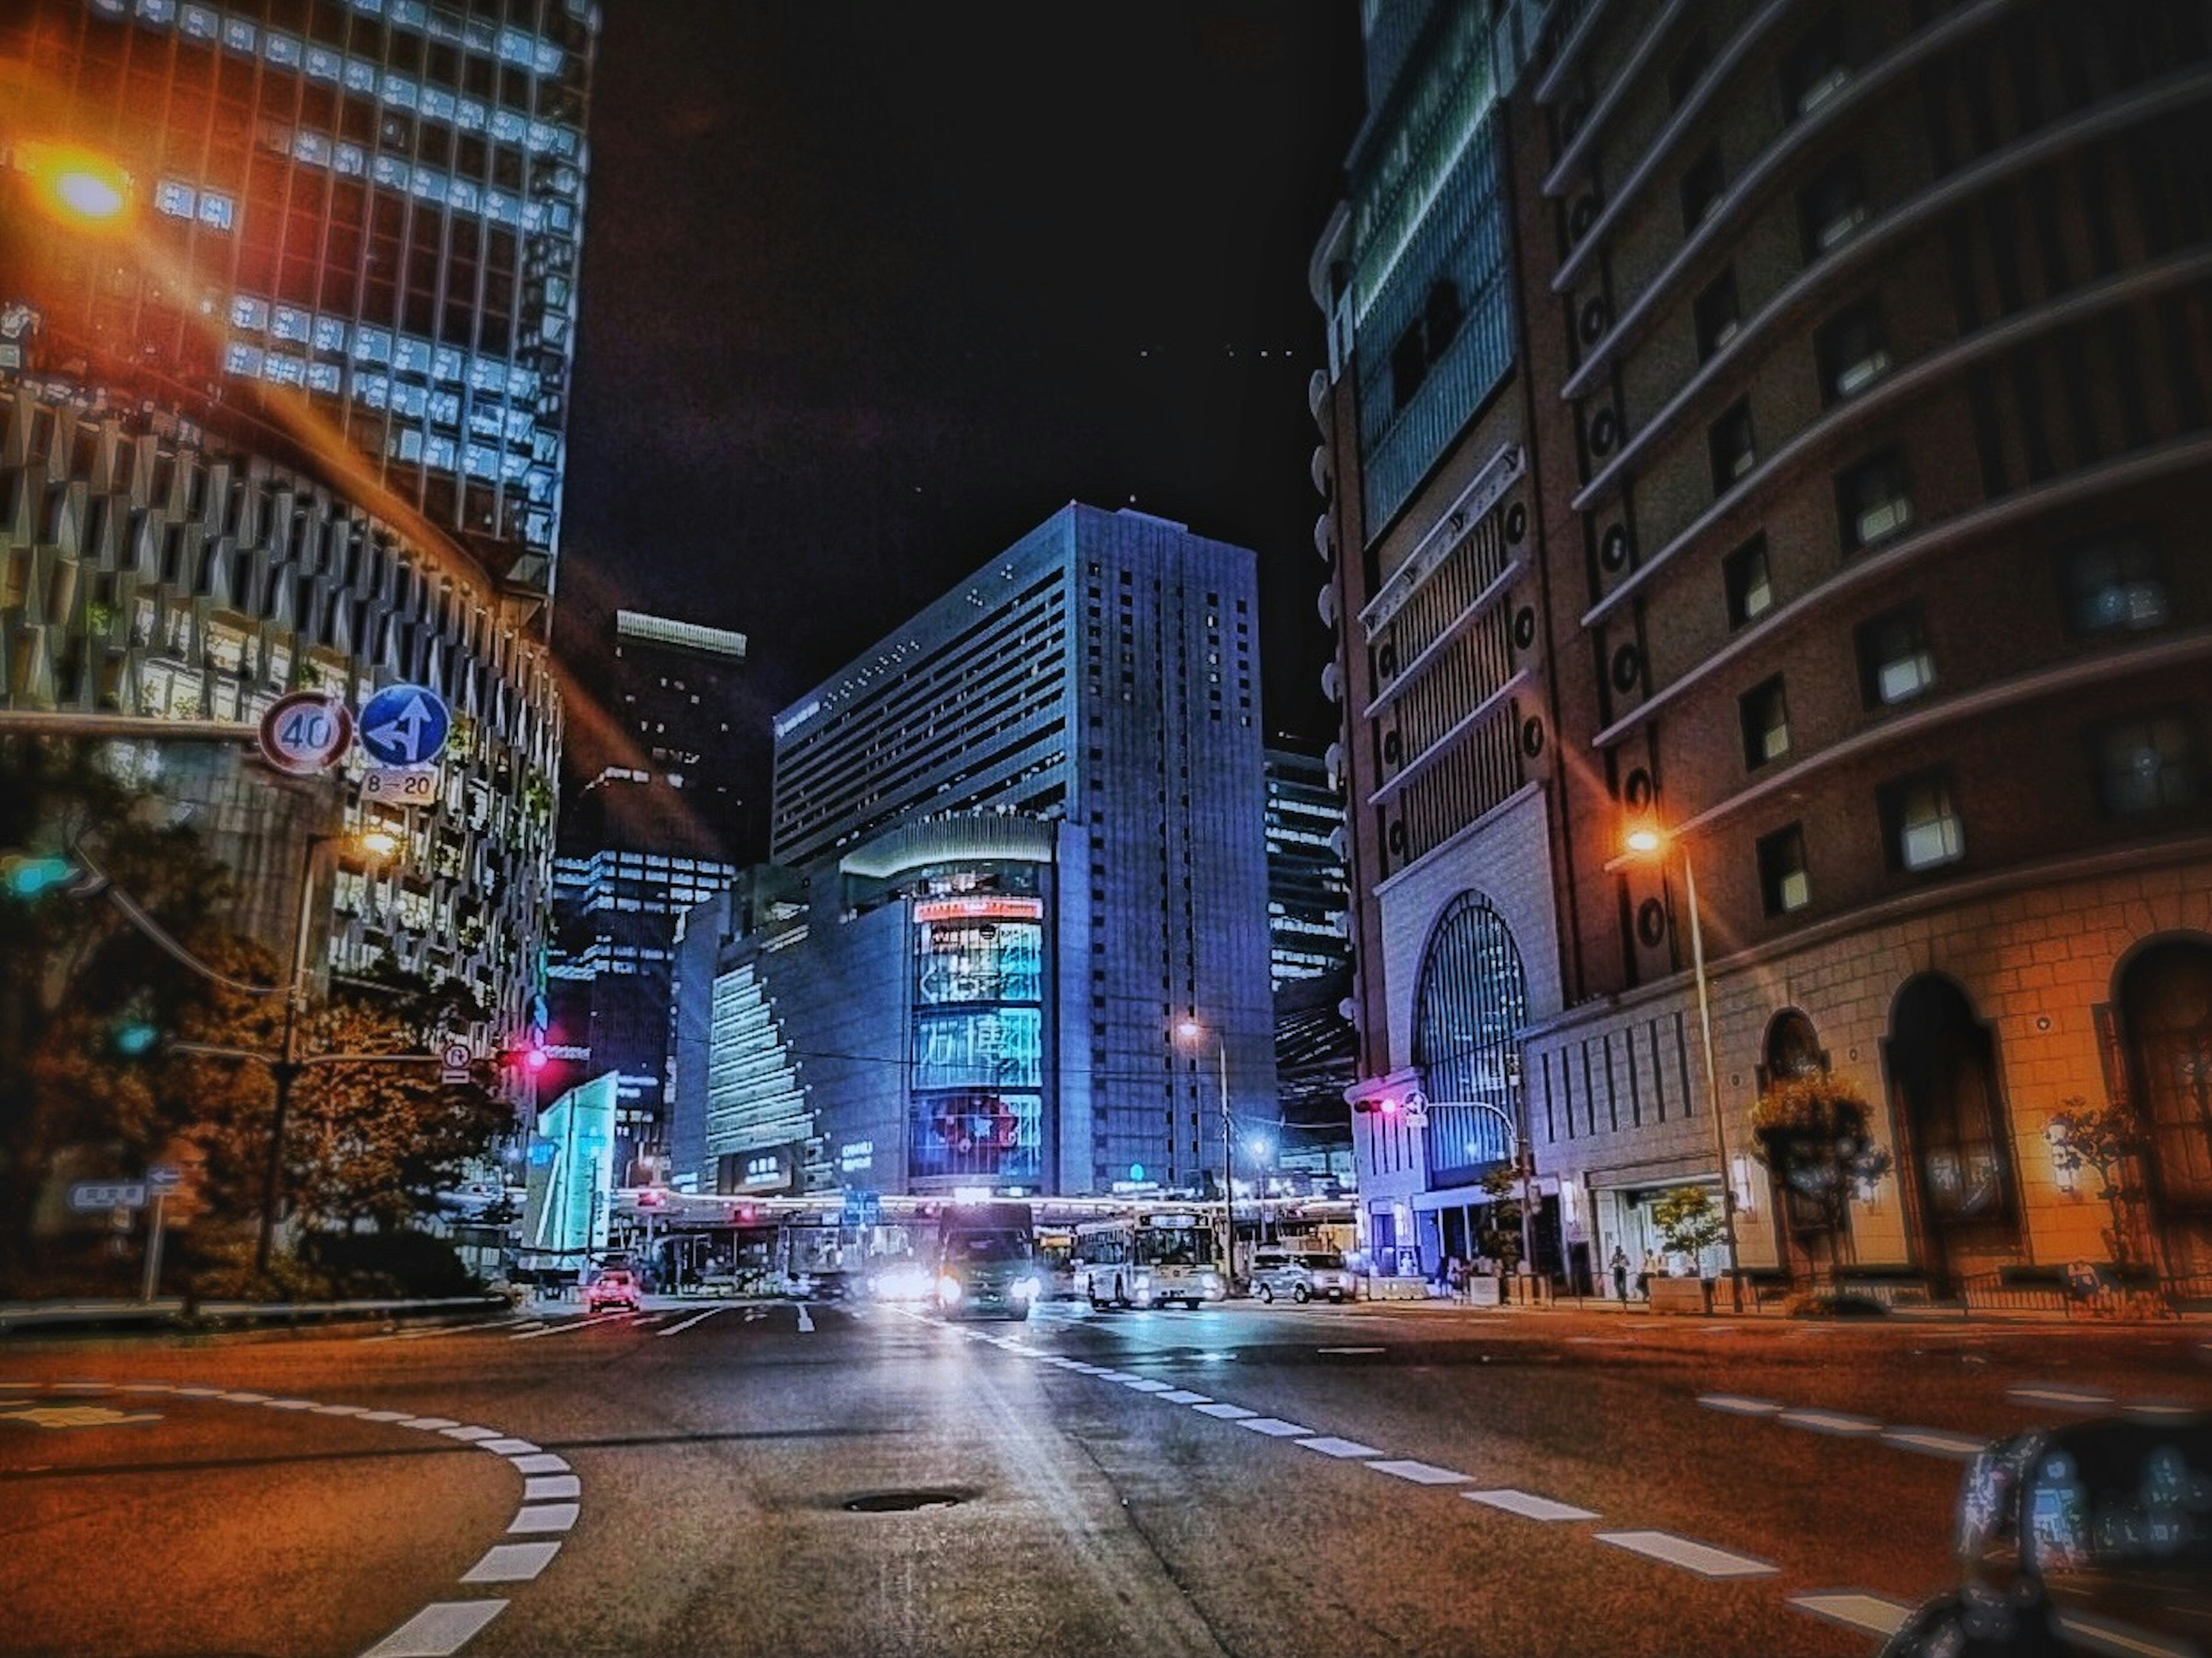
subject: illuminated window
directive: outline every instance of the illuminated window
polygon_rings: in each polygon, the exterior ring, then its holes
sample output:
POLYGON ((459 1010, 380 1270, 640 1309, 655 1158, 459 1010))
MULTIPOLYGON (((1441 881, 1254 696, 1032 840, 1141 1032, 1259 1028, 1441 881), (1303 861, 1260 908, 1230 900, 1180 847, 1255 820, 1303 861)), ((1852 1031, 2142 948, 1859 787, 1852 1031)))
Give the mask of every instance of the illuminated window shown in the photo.
POLYGON ((1903 531, 1913 522, 1913 511, 1901 454, 1892 450, 1869 459, 1839 476, 1837 484, 1842 542, 1846 550, 1875 546, 1903 531))
POLYGON ((1730 627, 1739 627, 1765 613, 1774 604, 1766 538, 1760 533, 1729 555, 1723 562, 1723 578, 1730 627))
POLYGON ((1879 799, 1886 839, 1893 867, 1918 872, 1955 861, 1963 856, 1962 829, 1952 798, 1948 775, 1939 769, 1902 779, 1882 788, 1879 799))
POLYGON ((234 203, 229 197, 213 191, 205 191, 201 194, 198 204, 198 216, 201 223, 215 229, 227 231, 232 228, 234 222, 234 203))
POLYGON ((1709 430, 1709 451, 1715 495, 1723 495, 1756 466, 1757 456, 1748 401, 1740 400, 1717 420, 1709 430))
POLYGON ((190 219, 195 216, 197 195, 192 188, 178 181, 164 179, 157 184, 155 194, 155 203, 158 210, 171 216, 190 219))
POLYGON ((1883 614, 1860 626, 1856 635, 1863 698, 1869 708, 1893 706, 1919 696, 1935 683, 1936 672, 1921 607, 1913 603, 1883 614))
POLYGON ((1735 337, 1741 325, 1740 304, 1732 267, 1724 271, 1698 295, 1692 308, 1700 361, 1709 359, 1735 337))
POLYGON ((1783 62, 1782 76, 1784 105, 1792 119, 1807 115, 1822 105, 1848 82, 1851 70, 1845 51, 1842 15, 1833 11, 1804 35, 1783 62))
POLYGON ((1859 163, 1856 155, 1845 155, 1831 162, 1800 194, 1800 218, 1804 256, 1808 264, 1851 236, 1868 217, 1866 197, 1859 163))
POLYGON ((1791 745, 1783 678, 1777 675, 1743 695, 1739 703, 1746 766, 1753 770, 1787 754, 1791 745))
POLYGON ((1758 841, 1756 853, 1765 912, 1771 916, 1792 913, 1807 906, 1810 900, 1809 880, 1802 826, 1793 823, 1758 841))
POLYGON ((1878 305, 1871 295, 1840 313, 1820 328, 1814 340, 1824 398, 1832 404, 1853 396, 1885 374, 1890 367, 1878 305))

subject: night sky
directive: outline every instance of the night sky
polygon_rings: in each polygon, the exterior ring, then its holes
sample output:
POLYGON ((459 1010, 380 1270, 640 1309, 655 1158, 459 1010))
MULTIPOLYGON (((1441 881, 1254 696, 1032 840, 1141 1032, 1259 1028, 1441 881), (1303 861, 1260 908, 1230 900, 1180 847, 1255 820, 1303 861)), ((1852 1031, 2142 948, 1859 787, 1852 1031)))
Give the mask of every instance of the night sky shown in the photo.
POLYGON ((765 761, 768 717, 1071 499, 1148 510, 1260 553, 1267 726, 1320 741, 1333 727, 1316 684, 1328 643, 1314 606, 1327 571, 1314 552, 1308 377, 1324 361, 1321 319, 1304 287, 1309 254, 1341 190, 1341 165, 1362 111, 1357 7, 1350 0, 903 5, 785 1, 615 0, 607 8, 594 94, 585 277, 556 639, 580 671, 615 605, 647 609, 748 634, 751 735, 765 761))

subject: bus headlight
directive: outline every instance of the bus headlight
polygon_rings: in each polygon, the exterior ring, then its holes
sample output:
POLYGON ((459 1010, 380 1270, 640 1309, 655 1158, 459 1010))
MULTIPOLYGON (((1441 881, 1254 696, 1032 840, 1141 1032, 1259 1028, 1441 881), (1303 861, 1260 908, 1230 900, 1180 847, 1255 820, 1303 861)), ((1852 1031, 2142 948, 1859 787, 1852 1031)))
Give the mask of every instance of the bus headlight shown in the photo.
POLYGON ((1039 1279, 1032 1275, 1015 1279, 1009 1287, 1011 1296, 1016 1299, 1034 1299, 1041 1293, 1042 1286, 1039 1279))
POLYGON ((1152 1281, 1149 1274, 1141 1272, 1135 1275, 1133 1286, 1138 1291, 1147 1291, 1151 1288, 1152 1281))
POLYGON ((941 1306, 948 1309, 957 1304, 963 1295, 963 1286, 958 1279, 950 1275, 939 1277, 937 1285, 937 1297, 941 1306))

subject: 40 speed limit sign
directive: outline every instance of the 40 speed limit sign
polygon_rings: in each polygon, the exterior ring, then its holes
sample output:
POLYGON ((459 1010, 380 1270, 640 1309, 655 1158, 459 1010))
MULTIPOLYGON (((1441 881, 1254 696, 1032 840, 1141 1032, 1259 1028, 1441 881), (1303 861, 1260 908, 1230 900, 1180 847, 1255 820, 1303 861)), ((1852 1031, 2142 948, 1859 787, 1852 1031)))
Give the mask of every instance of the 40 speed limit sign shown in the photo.
POLYGON ((263 757, 272 768, 293 776, 313 776, 325 771, 343 756, 354 737, 353 716, 342 701, 313 691, 296 691, 277 698, 263 715, 258 728, 258 748, 263 757))

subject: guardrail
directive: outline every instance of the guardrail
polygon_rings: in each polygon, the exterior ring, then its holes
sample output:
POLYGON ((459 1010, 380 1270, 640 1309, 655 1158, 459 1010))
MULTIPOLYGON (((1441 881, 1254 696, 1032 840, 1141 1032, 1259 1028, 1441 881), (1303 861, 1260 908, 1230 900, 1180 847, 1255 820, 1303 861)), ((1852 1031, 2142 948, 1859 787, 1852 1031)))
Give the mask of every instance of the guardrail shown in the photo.
POLYGON ((239 1325, 331 1322, 365 1318, 432 1316, 443 1314, 504 1311, 512 1304, 504 1295, 488 1294, 453 1297, 374 1299, 326 1303, 188 1302, 175 1299, 151 1302, 25 1303, 0 1307, 0 1334, 38 1329, 57 1330, 167 1326, 191 1329, 219 1328, 239 1325))

